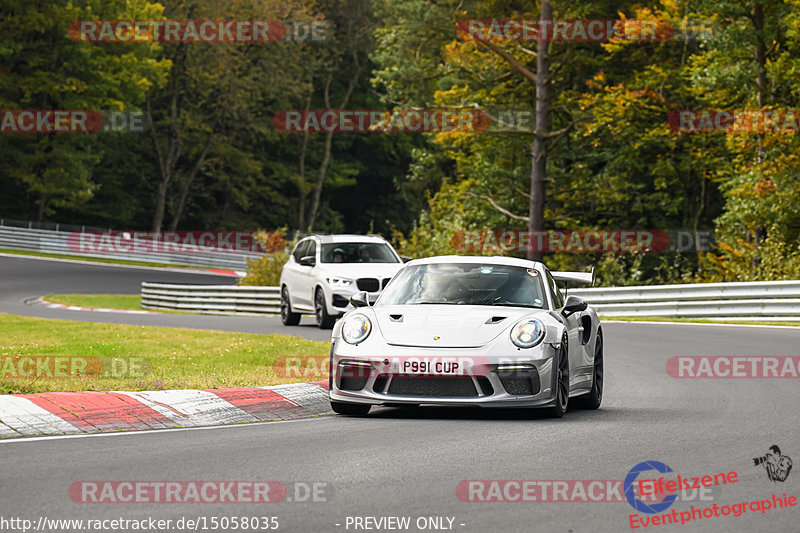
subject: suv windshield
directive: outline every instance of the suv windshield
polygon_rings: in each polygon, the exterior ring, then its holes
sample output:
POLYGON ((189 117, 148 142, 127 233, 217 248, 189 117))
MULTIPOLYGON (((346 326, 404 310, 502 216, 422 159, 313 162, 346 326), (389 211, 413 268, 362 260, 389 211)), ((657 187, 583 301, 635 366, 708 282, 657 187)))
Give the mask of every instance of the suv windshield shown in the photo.
POLYGON ((521 267, 504 265, 471 263, 467 264, 449 263, 445 264, 426 264, 408 267, 401 270, 379 299, 380 305, 429 304, 454 304, 542 308, 546 306, 541 276, 537 270, 521 267))
POLYGON ((322 245, 321 254, 321 261, 324 263, 399 263, 399 260, 388 245, 383 243, 331 243, 322 245))

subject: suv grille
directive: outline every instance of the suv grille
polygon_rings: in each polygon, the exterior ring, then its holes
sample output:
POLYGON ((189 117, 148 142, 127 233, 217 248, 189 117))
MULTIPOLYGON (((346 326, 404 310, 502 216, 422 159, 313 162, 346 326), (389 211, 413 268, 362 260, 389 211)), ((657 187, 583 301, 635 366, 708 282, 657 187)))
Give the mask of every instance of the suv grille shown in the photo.
POLYGON ((356 282, 358 289, 362 291, 373 292, 377 292, 380 288, 379 284, 378 279, 374 278, 358 278, 356 282))
POLYGON ((391 279, 392 278, 383 278, 382 283, 382 287, 385 288, 387 284, 388 284, 391 279))

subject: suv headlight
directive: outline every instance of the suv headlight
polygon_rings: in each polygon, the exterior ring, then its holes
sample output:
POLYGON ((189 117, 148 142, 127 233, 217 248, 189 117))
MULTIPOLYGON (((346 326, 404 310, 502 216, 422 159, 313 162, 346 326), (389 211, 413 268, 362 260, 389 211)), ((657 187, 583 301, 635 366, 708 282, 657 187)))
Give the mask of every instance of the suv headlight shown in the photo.
POLYGON ((346 319, 342 327, 342 337, 347 343, 356 345, 364 341, 370 334, 372 327, 370 319, 366 316, 362 314, 354 314, 346 319))
POLYGON ((326 279, 327 283, 333 287, 344 288, 342 287, 347 287, 353 283, 353 280, 345 278, 332 277, 328 277, 324 279, 326 279))
POLYGON ((542 322, 537 319, 528 319, 518 322, 511 330, 510 337, 513 344, 520 348, 531 348, 541 343, 545 336, 545 328, 542 322))

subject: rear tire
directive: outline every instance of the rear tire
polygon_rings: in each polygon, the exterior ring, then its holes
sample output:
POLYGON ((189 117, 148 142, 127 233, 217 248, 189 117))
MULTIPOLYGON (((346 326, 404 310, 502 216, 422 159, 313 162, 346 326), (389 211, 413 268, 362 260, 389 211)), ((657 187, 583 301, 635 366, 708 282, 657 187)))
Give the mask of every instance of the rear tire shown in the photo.
POLYGON ((300 314, 291 312, 291 309, 288 291, 285 286, 281 288, 280 303, 280 313, 282 324, 286 326, 293 326, 299 323, 301 316, 300 314))
POLYGON ((317 325, 320 329, 331 329, 336 321, 336 317, 328 314, 327 307, 325 300, 324 292, 318 288, 315 294, 315 314, 317 325))
POLYGON ((566 334, 562 337, 561 346, 557 355, 554 359, 554 365, 557 364, 557 368, 553 368, 556 373, 555 388, 555 405, 547 409, 547 414, 553 418, 562 418, 567 411, 569 400, 569 364, 567 338, 566 334))
POLYGON ((340 402, 331 400, 330 402, 332 410, 336 413, 349 416, 363 416, 367 415, 371 408, 371 405, 367 404, 360 404, 340 402))
POLYGON ((604 377, 603 356, 603 344, 602 335, 598 332, 595 348, 593 379, 593 383, 589 394, 581 398, 578 402, 578 406, 583 409, 598 409, 601 405, 603 393, 603 381, 604 377))

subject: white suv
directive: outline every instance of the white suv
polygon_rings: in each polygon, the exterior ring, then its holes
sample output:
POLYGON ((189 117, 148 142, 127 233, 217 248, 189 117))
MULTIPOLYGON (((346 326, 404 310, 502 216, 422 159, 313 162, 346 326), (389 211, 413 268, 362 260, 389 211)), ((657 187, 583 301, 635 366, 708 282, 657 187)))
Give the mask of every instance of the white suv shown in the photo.
POLYGON ((402 259, 388 242, 377 236, 341 235, 314 235, 301 240, 295 247, 288 261, 283 268, 280 281, 280 312, 283 325, 297 325, 303 313, 314 313, 318 327, 325 329, 331 328, 338 317, 351 307, 348 299, 357 291, 368 291, 371 301, 376 299, 385 286, 403 265, 402 259))

